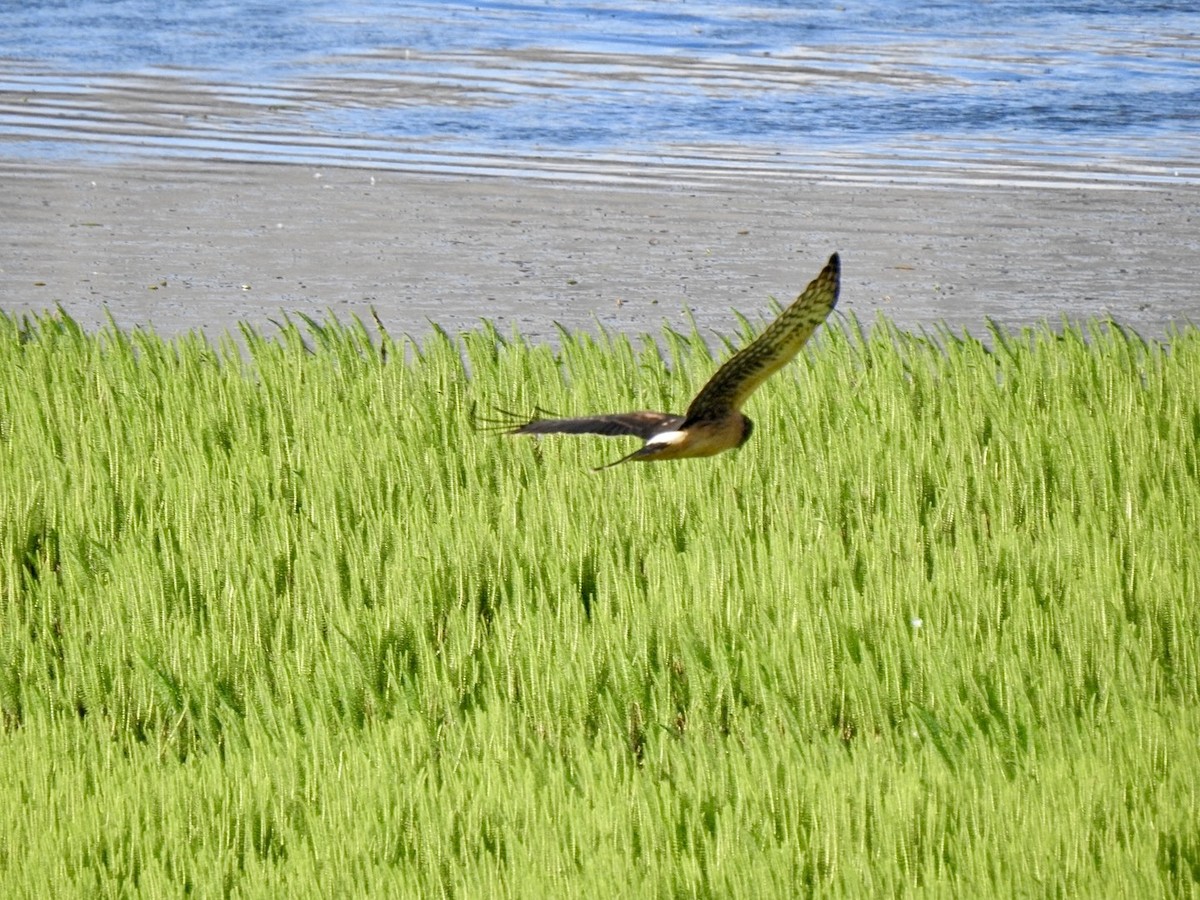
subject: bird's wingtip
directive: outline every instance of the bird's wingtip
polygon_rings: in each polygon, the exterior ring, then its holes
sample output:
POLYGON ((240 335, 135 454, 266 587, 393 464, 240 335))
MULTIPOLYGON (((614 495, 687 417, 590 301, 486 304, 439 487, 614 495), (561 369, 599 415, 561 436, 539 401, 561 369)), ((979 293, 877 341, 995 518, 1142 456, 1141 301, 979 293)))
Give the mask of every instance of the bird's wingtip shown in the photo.
POLYGON ((592 468, 592 472, 599 472, 619 465, 637 457, 642 454, 645 449, 645 445, 642 447, 614 461, 592 468))

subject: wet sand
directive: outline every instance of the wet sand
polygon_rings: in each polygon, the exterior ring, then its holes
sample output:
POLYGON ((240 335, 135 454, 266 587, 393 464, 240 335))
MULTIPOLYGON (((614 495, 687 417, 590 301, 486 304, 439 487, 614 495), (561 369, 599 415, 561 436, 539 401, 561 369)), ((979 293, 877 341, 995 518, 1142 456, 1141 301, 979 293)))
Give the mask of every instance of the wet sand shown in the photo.
POLYGON ((288 312, 368 317, 373 306, 393 334, 427 335, 432 320, 452 331, 473 328, 484 317, 536 340, 553 340, 555 321, 572 328, 607 328, 632 333, 657 330, 664 322, 686 328, 688 308, 705 330, 735 331, 734 308, 756 320, 769 312, 769 296, 790 300, 834 249, 844 256, 842 311, 870 321, 881 311, 905 329, 945 323, 980 334, 988 317, 1008 327, 1106 315, 1153 338, 1200 317, 1200 186, 1137 184, 927 184, 793 176, 696 184, 605 185, 569 178, 435 176, 365 169, 184 161, 168 163, 97 165, 0 162, 0 309, 17 314, 63 307, 87 327, 99 327, 109 313, 120 326, 150 326, 165 336, 196 329, 215 339, 242 320, 265 328, 288 312))

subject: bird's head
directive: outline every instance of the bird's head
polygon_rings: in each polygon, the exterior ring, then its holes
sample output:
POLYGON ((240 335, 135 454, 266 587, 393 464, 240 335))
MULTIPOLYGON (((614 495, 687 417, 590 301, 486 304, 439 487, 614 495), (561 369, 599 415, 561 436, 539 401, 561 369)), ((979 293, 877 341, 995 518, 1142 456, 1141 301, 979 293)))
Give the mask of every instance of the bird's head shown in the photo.
POLYGON ((743 430, 740 438, 736 446, 739 447, 743 446, 750 438, 753 431, 754 425, 752 421, 749 417, 743 415, 743 430))

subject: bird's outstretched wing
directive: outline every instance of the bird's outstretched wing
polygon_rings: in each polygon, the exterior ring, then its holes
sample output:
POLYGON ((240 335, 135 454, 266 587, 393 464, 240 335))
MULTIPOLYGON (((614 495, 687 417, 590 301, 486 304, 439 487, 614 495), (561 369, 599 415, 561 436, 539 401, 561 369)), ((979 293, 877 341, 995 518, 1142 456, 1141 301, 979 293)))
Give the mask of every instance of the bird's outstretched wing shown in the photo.
POLYGON ((824 322, 837 303, 840 283, 840 262, 838 254, 834 253, 822 271, 787 309, 752 342, 724 363, 695 397, 687 410, 684 426, 695 422, 720 419, 739 409, 753 391, 794 357, 819 325, 824 322))
POLYGON ((640 411, 572 418, 547 418, 535 417, 527 421, 506 411, 499 411, 510 418, 508 432, 512 434, 548 434, 552 433, 593 434, 608 436, 636 436, 644 440, 657 433, 675 428, 683 422, 682 416, 650 411, 640 411))

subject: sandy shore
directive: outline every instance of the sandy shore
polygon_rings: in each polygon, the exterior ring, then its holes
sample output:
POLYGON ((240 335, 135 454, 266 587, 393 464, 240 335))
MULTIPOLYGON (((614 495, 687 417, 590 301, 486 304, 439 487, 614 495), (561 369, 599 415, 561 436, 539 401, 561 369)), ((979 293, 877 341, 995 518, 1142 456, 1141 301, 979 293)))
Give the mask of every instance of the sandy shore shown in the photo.
POLYGON ((789 300, 835 248, 844 255, 843 311, 869 320, 882 310, 904 328, 940 322, 978 332, 988 316, 1008 326, 1108 315, 1155 338, 1188 321, 1200 322, 1200 186, 930 185, 782 179, 705 186, 621 187, 516 178, 431 177, 394 172, 260 164, 194 163, 59 166, 9 162, 0 166, 0 309, 17 314, 61 306, 88 327, 103 323, 106 309, 122 326, 149 325, 165 336, 196 328, 215 338, 242 319, 261 326, 289 311, 367 315, 373 305, 393 333, 428 334, 430 319, 452 330, 471 328, 484 316, 538 340, 553 337, 553 323, 639 332, 685 323, 688 307, 703 327, 730 333, 735 308, 755 319, 767 312, 769 295, 789 300))

